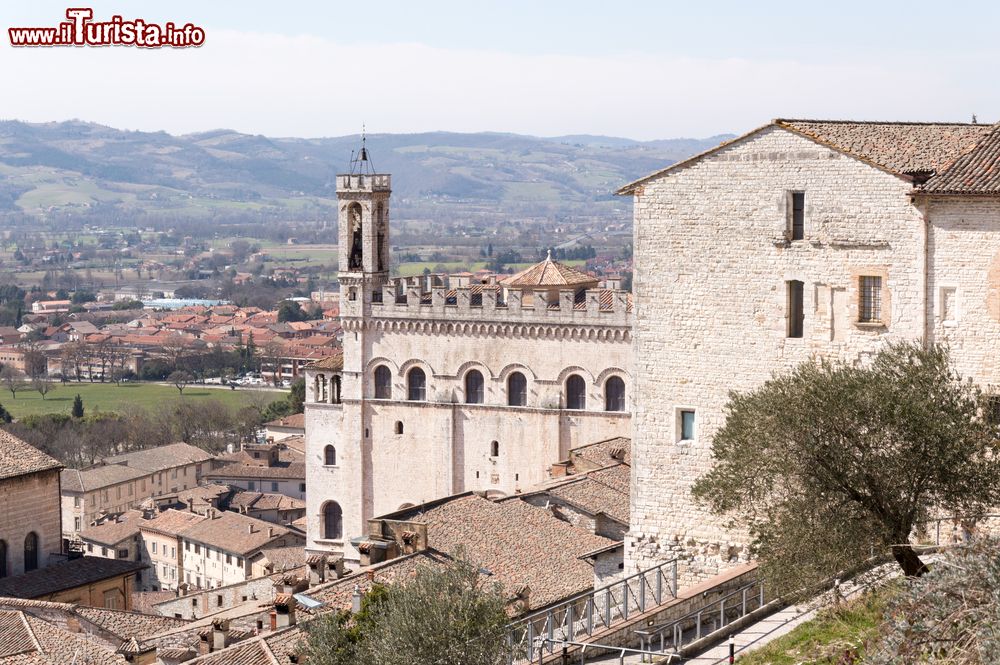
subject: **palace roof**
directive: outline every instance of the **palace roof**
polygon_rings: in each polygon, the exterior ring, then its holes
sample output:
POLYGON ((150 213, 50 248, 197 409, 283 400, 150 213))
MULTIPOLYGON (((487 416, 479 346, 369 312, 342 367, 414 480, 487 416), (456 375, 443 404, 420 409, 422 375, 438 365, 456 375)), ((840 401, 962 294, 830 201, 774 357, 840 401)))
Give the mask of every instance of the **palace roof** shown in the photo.
POLYGON ((18 438, 4 431, 0 431, 0 479, 58 469, 63 466, 60 462, 18 438))
POLYGON ((544 260, 522 271, 502 280, 501 284, 509 288, 567 287, 572 286, 595 285, 600 281, 594 276, 583 272, 557 261, 553 261, 550 256, 544 260))

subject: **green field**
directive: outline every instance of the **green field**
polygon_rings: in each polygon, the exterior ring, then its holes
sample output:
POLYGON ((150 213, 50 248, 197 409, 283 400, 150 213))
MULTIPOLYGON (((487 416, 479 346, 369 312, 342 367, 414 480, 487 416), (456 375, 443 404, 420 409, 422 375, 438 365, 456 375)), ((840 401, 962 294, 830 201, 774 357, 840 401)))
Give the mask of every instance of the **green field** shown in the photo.
POLYGON ((56 413, 69 414, 76 394, 80 394, 87 414, 120 410, 127 405, 133 405, 152 410, 180 400, 191 401, 217 400, 228 407, 239 407, 263 397, 268 401, 284 398, 285 392, 269 391, 265 393, 246 388, 231 390, 191 385, 185 389, 182 397, 174 386, 149 383, 134 383, 118 386, 112 383, 83 383, 58 384, 43 400, 38 393, 30 390, 19 391, 14 399, 8 390, 0 393, 0 402, 16 419, 33 414, 56 413))

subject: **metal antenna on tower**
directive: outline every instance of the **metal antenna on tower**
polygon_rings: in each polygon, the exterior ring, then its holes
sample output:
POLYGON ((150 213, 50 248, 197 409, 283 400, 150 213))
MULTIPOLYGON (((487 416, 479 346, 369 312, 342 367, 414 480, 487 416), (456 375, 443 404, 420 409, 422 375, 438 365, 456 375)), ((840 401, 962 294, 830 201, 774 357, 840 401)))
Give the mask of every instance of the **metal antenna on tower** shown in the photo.
POLYGON ((373 175, 375 171, 366 147, 366 127, 363 123, 362 134, 362 145, 359 152, 352 151, 351 166, 350 173, 353 175, 373 175))

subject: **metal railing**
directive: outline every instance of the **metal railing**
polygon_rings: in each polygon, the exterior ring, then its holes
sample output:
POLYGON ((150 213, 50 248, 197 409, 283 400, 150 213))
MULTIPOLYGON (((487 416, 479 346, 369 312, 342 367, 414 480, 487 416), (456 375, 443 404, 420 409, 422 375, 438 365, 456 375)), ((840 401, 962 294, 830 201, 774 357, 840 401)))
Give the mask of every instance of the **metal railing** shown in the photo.
POLYGON ((677 596, 677 560, 675 559, 637 573, 601 588, 578 595, 554 606, 531 614, 510 625, 508 632, 509 664, 541 661, 534 660, 540 640, 544 641, 549 654, 553 653, 555 641, 567 642, 583 641, 598 631, 616 626, 677 596))
MULTIPOLYGON (((585 664, 588 655, 586 650, 603 651, 617 654, 619 664, 624 665, 626 655, 639 655, 642 660, 648 656, 664 658, 664 654, 658 652, 617 646, 561 640, 555 640, 541 639, 537 645, 538 657, 537 662, 541 662, 547 645, 551 653, 554 648, 563 648, 565 653, 565 647, 580 647, 579 654, 579 661, 581 665, 585 664)), ((676 654, 667 654, 664 663, 673 663, 676 658, 678 662, 682 658, 676 654)))
POLYGON ((664 655, 668 648, 675 654, 684 646, 722 629, 733 622, 764 606, 765 602, 764 583, 760 580, 756 580, 676 620, 658 625, 635 631, 643 651, 651 651, 658 646, 657 655, 664 655))

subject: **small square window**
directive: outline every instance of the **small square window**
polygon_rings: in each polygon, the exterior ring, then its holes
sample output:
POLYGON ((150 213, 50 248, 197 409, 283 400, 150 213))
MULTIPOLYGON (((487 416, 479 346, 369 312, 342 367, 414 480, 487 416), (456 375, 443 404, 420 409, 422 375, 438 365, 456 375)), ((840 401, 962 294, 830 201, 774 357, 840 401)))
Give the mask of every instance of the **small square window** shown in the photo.
POLYGON ((678 415, 679 441, 692 441, 695 439, 696 431, 695 427, 696 423, 695 415, 695 411, 690 409, 680 409, 678 415))

